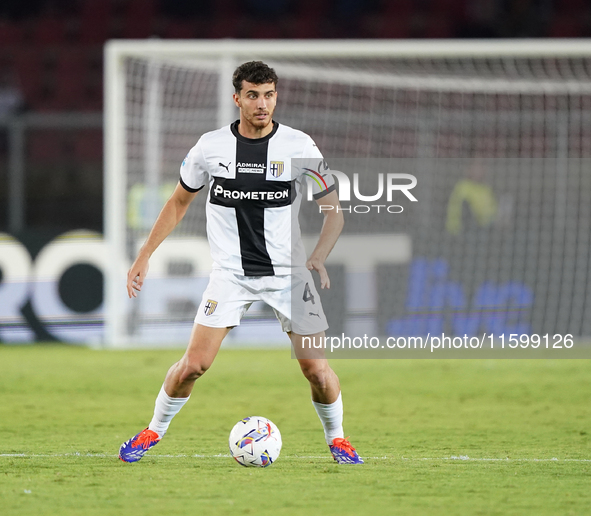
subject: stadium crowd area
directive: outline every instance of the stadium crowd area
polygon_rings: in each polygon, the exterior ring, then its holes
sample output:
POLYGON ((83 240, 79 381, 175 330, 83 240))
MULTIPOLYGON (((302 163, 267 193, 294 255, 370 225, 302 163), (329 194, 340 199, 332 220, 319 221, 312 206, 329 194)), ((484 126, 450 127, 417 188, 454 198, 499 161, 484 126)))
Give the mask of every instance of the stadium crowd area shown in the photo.
POLYGON ((454 38, 539 37, 591 37, 591 4, 586 0, 275 0, 271 2, 254 0, 3 0, 0 5, 0 85, 5 101, 0 103, 0 115, 12 109, 43 111, 100 111, 102 107, 102 55, 104 42, 112 38, 454 38))
MULTIPOLYGON (((591 37, 591 3, 587 0, 274 0, 270 2, 261 0, 1 0, 0 5, 0 122, 5 121, 0 128, 0 205, 8 205, 9 127, 14 127, 11 114, 78 114, 76 119, 100 115, 103 105, 103 45, 110 38, 216 39, 223 38, 398 38, 506 38, 529 37, 591 37)), ((83 129, 76 127, 55 129, 51 124, 43 126, 28 125, 25 136, 25 156, 26 227, 60 228, 83 227, 100 231, 102 227, 102 130, 99 123, 83 129)), ((8 227, 8 210, 0 210, 0 232, 8 227)))

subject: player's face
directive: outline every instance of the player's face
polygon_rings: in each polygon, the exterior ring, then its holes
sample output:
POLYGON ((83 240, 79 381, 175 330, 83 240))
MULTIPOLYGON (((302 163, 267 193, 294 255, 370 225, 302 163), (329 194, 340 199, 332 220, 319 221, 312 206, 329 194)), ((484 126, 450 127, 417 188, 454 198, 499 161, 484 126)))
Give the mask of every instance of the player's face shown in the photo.
POLYGON ((241 112, 241 119, 258 130, 266 128, 272 121, 272 116, 276 105, 277 95, 274 83, 258 84, 254 84, 243 80, 241 92, 233 95, 235 103, 241 112))

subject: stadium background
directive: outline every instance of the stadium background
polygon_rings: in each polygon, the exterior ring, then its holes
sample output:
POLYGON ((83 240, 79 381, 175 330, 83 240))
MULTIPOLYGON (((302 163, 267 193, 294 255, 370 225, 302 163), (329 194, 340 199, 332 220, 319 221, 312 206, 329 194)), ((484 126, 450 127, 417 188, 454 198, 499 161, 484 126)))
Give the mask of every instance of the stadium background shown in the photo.
MULTIPOLYGON (((110 38, 446 38, 577 38, 591 35, 591 10, 585 1, 494 1, 440 0, 381 2, 345 0, 259 2, 207 1, 156 2, 151 0, 107 1, 40 1, 5 1, 0 8, 0 215, 0 230, 22 244, 6 240, 13 250, 25 246, 33 261, 61 234, 82 229, 99 233, 103 232, 103 169, 102 126, 103 44, 110 38)), ((444 278, 437 287, 451 309, 462 310, 456 287, 459 278, 470 300, 487 278, 480 273, 466 274, 456 257, 486 240, 487 246, 498 251, 496 259, 512 265, 497 272, 497 278, 522 281, 517 299, 525 304, 513 312, 513 326, 527 332, 568 332, 583 336, 591 334, 588 280, 589 258, 589 219, 584 196, 588 182, 582 166, 569 180, 565 190, 576 196, 568 209, 569 231, 546 238, 540 225, 539 238, 523 252, 519 250, 526 239, 520 226, 511 229, 469 227, 464 215, 437 230, 447 231, 449 239, 436 248, 430 248, 423 228, 405 221, 407 231, 415 233, 419 259, 402 271, 384 270, 379 317, 383 331, 411 333, 424 330, 423 310, 442 307, 409 304, 405 295, 389 299, 389 292, 400 291, 428 276, 444 278), (540 275, 532 279, 526 265, 541 257, 547 261, 537 265, 540 275), (535 291, 541 284, 547 285, 543 291, 535 291), (458 242, 458 227, 464 228, 458 242)), ((5 253, 2 264, 0 341, 53 340, 60 336, 39 319, 41 298, 34 307, 28 290, 10 291, 7 262, 20 255, 5 253)), ((102 276, 96 267, 80 264, 68 268, 59 279, 59 296, 68 309, 79 314, 92 313, 103 301, 102 276), (82 283, 87 286, 83 292, 77 286, 82 283)), ((554 178, 550 175, 540 189, 530 189, 532 178, 520 181, 514 195, 529 195, 528 219, 552 222, 553 188, 554 178)), ((550 135, 540 134, 530 142, 531 156, 543 140, 541 157, 556 157, 550 135)), ((573 158, 589 157, 582 132, 570 145, 573 158)), ((435 221, 446 218, 450 189, 431 213, 435 221)), ((498 172, 488 185, 499 195, 498 185, 510 185, 511 177, 498 172)), ((428 323, 444 329, 453 324, 448 318, 440 325, 439 316, 428 323)), ((400 158, 412 155, 412 145, 402 148, 400 158)), ((89 327, 100 327, 100 319, 89 320, 89 327)), ((482 306, 490 305, 490 298, 483 294, 482 306)), ((336 301, 335 316, 343 312, 336 301)), ((499 207, 511 206, 499 199, 499 207)), ((341 328, 338 318, 332 327, 341 328)))

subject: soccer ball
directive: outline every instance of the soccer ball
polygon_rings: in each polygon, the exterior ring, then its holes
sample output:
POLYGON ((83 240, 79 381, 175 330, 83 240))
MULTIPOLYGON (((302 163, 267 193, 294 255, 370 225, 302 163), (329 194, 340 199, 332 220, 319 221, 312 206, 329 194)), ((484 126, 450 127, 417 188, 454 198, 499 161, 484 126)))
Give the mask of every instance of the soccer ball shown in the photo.
POLYGON ((282 444, 281 435, 276 425, 267 418, 256 416, 251 416, 243 419, 234 426, 229 437, 229 445, 230 451, 234 459, 240 464, 244 466, 261 467, 267 467, 277 460, 279 456, 282 444))

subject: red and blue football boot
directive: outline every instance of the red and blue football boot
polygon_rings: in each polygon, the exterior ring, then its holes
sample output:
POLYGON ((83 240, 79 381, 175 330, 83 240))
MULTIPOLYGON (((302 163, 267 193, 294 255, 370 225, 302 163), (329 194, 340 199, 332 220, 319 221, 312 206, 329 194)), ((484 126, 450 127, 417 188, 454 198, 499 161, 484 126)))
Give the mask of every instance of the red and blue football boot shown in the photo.
POLYGON ((119 457, 122 461, 131 463, 139 461, 149 449, 156 445, 161 439, 157 433, 147 428, 121 445, 119 452, 119 457))
POLYGON ((364 462, 352 446, 348 439, 349 438, 335 438, 329 446, 330 450, 335 461, 340 464, 363 464, 364 462))

